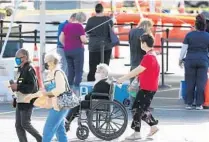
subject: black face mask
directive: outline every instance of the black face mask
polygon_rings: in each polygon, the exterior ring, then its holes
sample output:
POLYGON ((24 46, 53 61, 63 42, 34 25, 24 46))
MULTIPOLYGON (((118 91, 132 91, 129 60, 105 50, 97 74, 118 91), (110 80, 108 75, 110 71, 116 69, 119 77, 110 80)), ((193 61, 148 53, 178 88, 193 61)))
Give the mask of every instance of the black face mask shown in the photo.
POLYGON ((46 63, 45 62, 44 66, 47 71, 49 69, 49 65, 46 63))

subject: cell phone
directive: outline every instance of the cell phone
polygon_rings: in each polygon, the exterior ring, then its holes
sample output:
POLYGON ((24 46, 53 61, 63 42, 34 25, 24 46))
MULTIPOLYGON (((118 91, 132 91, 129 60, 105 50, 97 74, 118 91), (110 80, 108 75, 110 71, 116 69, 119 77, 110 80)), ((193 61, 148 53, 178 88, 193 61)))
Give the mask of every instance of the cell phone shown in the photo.
POLYGON ((10 84, 14 84, 14 81, 12 80, 9 81, 10 84))

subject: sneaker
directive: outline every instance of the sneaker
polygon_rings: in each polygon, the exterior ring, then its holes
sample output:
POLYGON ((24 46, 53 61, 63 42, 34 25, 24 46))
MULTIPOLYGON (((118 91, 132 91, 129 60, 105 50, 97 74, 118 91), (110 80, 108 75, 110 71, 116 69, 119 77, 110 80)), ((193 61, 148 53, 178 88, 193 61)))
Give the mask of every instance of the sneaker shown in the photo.
POLYGON ((192 105, 188 105, 185 107, 188 111, 189 110, 193 109, 193 106, 192 105))
POLYGON ((203 108, 203 106, 201 104, 200 106, 196 106, 196 108, 194 109, 198 110, 202 110, 203 108))
POLYGON ((158 127, 156 126, 151 126, 150 132, 147 136, 148 138, 151 137, 159 131, 158 127))
POLYGON ((136 140, 141 139, 141 137, 140 132, 134 132, 133 134, 127 137, 126 136, 126 140, 136 140))

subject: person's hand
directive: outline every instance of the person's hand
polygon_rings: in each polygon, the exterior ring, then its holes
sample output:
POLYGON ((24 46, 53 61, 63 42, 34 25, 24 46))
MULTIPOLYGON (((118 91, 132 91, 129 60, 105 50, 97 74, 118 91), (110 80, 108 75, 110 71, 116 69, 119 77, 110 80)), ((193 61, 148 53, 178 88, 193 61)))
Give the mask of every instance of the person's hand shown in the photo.
POLYGON ((179 60, 179 65, 182 69, 183 67, 183 60, 179 60))
POLYGON ((117 83, 122 84, 124 82, 122 78, 118 78, 120 79, 117 79, 117 83))
POLYGON ((17 83, 13 83, 15 84, 11 84, 9 87, 13 90, 11 91, 17 91, 17 83))
POLYGON ((28 103, 34 98, 30 95, 26 95, 28 96, 24 97, 24 102, 28 103))
POLYGON ((131 88, 131 84, 128 88, 129 93, 131 90, 132 92, 134 88, 132 86, 131 88))
POLYGON ((48 96, 46 91, 41 91, 42 95, 44 96, 48 96))

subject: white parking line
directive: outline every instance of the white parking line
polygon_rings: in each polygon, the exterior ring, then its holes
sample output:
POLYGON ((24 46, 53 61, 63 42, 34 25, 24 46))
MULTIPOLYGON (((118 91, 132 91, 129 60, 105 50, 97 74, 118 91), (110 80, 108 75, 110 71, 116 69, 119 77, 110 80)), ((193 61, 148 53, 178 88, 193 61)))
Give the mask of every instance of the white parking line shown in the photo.
POLYGON ((154 97, 154 99, 158 99, 169 100, 179 100, 179 98, 169 97, 154 97))
POLYGON ((171 111, 186 111, 195 112, 193 111, 198 112, 209 112, 209 109, 197 110, 193 109, 191 110, 187 110, 184 108, 164 108, 158 107, 154 107, 154 110, 158 110, 171 111))
MULTIPOLYGON (((11 114, 11 113, 15 113, 17 111, 9 111, 7 112, 1 112, 0 115, 11 114)), ((34 110, 37 110, 41 108, 39 108, 34 108, 34 110)))
POLYGON ((178 90, 181 88, 172 88, 170 89, 162 90, 158 90, 157 93, 160 92, 158 93, 162 92, 166 92, 178 90))

